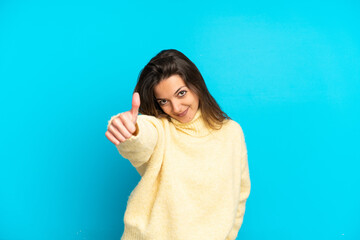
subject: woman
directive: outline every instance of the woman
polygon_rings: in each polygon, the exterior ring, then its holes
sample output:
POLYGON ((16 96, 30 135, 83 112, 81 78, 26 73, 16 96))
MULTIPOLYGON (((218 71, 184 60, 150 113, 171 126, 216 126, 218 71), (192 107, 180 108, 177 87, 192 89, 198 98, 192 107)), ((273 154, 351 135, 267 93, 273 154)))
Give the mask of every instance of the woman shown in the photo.
POLYGON ((122 240, 148 239, 165 240, 231 240, 235 239, 242 224, 245 211, 245 204, 250 192, 250 181, 246 146, 242 127, 224 113, 209 92, 197 67, 182 53, 173 49, 160 51, 141 71, 133 96, 131 110, 112 116, 108 123, 108 129, 105 134, 110 141, 115 144, 120 154, 131 162, 141 176, 141 180, 129 196, 124 218, 125 225, 122 240))

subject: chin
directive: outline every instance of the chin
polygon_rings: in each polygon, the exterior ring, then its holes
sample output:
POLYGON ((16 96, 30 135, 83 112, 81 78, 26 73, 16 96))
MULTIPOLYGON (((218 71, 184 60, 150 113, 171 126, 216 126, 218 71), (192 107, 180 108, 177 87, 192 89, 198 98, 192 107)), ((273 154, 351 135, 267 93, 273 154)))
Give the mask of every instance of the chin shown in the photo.
POLYGON ((193 120, 193 119, 195 115, 195 113, 189 113, 187 114, 191 114, 191 118, 182 119, 184 120, 182 121, 180 122, 187 123, 193 120))

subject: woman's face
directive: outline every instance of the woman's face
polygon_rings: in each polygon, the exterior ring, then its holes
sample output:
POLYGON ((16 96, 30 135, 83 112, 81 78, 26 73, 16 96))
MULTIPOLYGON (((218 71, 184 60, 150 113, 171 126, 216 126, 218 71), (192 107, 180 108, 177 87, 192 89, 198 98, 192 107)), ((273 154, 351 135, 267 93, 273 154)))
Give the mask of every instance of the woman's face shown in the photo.
POLYGON ((155 86, 154 91, 155 97, 163 111, 168 115, 173 118, 183 123, 190 122, 194 117, 199 106, 199 101, 198 96, 187 87, 183 79, 178 75, 173 75, 168 78, 163 80, 155 86))

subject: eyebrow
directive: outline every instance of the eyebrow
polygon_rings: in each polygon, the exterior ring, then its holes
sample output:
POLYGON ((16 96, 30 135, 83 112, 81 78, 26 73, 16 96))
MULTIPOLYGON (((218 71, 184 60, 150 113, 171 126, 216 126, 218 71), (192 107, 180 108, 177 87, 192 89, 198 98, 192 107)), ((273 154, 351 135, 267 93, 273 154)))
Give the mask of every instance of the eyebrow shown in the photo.
MULTIPOLYGON (((183 86, 179 88, 174 94, 174 96, 184 87, 186 86, 183 86)), ((156 100, 162 100, 162 98, 156 98, 156 100)))

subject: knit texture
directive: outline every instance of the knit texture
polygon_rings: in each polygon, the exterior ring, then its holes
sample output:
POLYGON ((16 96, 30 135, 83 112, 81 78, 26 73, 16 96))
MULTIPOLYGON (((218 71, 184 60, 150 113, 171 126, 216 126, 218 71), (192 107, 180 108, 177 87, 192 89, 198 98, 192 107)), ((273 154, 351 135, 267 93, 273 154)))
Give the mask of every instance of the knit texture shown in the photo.
MULTIPOLYGON (((246 146, 243 131, 239 124, 232 120, 226 120, 220 130, 207 129, 199 109, 190 123, 182 123, 174 119, 158 118, 147 115, 138 115, 136 126, 138 134, 115 146, 120 154, 132 164, 141 176, 141 180, 129 196, 124 217, 124 232, 120 240, 235 240, 243 221, 246 202, 250 193, 250 180, 246 146)), ((111 117, 109 123, 120 114, 111 117)))

